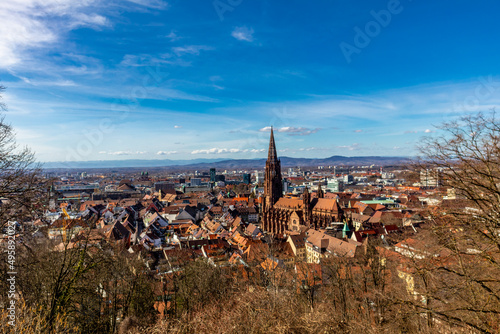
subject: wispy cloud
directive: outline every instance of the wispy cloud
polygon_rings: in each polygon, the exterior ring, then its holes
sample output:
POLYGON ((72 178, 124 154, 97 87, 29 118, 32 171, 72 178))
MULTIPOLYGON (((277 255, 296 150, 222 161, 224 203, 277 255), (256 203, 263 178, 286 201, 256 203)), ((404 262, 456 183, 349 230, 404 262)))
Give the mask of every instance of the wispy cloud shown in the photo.
MULTIPOLYGON (((0 68, 11 69, 15 66, 34 58, 31 52, 37 49, 50 46, 61 42, 68 31, 82 27, 86 27, 96 30, 112 26, 111 21, 105 16, 107 11, 107 3, 103 0, 88 0, 84 1, 62 0, 4 0, 0 6, 0 36, 3 36, 0 40, 0 68)), ((164 9, 168 8, 168 3, 160 0, 128 0, 129 3, 133 3, 143 8, 164 9)))
POLYGON ((163 53, 159 54, 128 54, 124 55, 122 61, 120 62, 120 66, 129 67, 155 67, 165 65, 172 65, 184 67, 190 66, 191 62, 185 60, 180 57, 170 53, 163 53))
POLYGON ((187 46, 173 47, 172 50, 177 56, 185 55, 183 54, 199 55, 201 51, 204 51, 213 50, 214 48, 210 46, 204 45, 185 45, 187 46))
MULTIPOLYGON (((300 127, 283 127, 279 128, 276 128, 275 131, 282 133, 286 133, 290 136, 304 136, 312 134, 317 132, 322 129, 321 128, 309 129, 310 128, 300 127)), ((258 131, 263 132, 269 132, 271 129, 270 125, 266 127, 262 128, 258 131)))
POLYGON ((357 143, 353 143, 355 144, 349 145, 335 146, 338 148, 342 149, 346 149, 350 151, 360 150, 361 148, 359 144, 357 143))
POLYGON ((209 149, 205 149, 195 150, 190 153, 193 154, 212 154, 231 153, 236 153, 240 152, 240 149, 235 149, 237 148, 232 149, 220 148, 213 148, 209 149))
POLYGON ((30 79, 23 76, 17 76, 26 83, 35 86, 49 86, 66 87, 70 87, 77 86, 77 85, 74 81, 70 80, 44 80, 30 79))
POLYGON ((5 2, 0 6, 0 33, 1 37, 0 42, 0 68, 8 68, 21 62, 27 57, 24 50, 42 47, 57 42, 65 31, 84 26, 96 29, 110 25, 109 21, 102 15, 90 12, 91 5, 97 1, 48 0, 13 0, 5 2))
POLYGON ((176 32, 175 31, 171 31, 167 36, 164 36, 170 40, 170 41, 174 42, 181 39, 183 37, 178 36, 176 32))
POLYGON ((155 154, 160 155, 167 155, 176 154, 179 152, 175 151, 159 151, 155 154))
POLYGON ((294 149, 288 148, 280 149, 279 152, 284 153, 289 152, 293 154, 295 154, 299 152, 302 154, 303 152, 320 151, 326 151, 330 150, 326 148, 314 147, 303 147, 301 148, 294 149))
POLYGON ((112 152, 100 151, 99 154, 103 154, 120 156, 133 155, 143 155, 149 153, 145 151, 116 151, 112 152))
POLYGON ((126 0, 132 3, 134 3, 138 5, 153 9, 157 9, 162 10, 168 8, 169 6, 168 2, 167 2, 160 0, 126 0))
POLYGON ((225 148, 210 148, 212 149, 207 149, 195 150, 190 153, 193 154, 218 154, 237 153, 261 153, 265 151, 265 149, 243 149, 233 148, 229 149, 225 148))
POLYGON ((110 26, 111 24, 107 18, 101 15, 93 13, 94 14, 76 13, 74 16, 75 21, 71 22, 69 26, 71 29, 79 27, 84 26, 96 29, 107 26, 110 26))
POLYGON ((231 36, 238 40, 242 41, 253 42, 254 40, 253 33, 254 35, 254 29, 250 28, 244 26, 242 27, 237 27, 232 31, 231 36))
POLYGON ((310 147, 306 148, 301 148, 297 150, 299 151, 311 151, 322 150, 321 148, 313 147, 310 147))

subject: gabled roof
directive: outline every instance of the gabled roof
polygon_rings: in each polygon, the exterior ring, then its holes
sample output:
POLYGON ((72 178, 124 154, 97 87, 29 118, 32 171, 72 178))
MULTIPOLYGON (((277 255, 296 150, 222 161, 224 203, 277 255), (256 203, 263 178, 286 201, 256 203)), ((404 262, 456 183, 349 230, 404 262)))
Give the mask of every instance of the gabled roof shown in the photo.
POLYGON ((121 185, 116 189, 119 191, 134 191, 135 189, 135 188, 128 184, 125 183, 121 185))
POLYGON ((300 248, 304 248, 305 246, 305 244, 304 235, 289 235, 289 238, 290 240, 294 245, 297 249, 300 248))
POLYGON ((322 198, 316 198, 311 201, 311 203, 313 206, 313 210, 320 210, 337 212, 339 211, 339 207, 337 202, 336 199, 322 198))
POLYGON ((240 217, 236 217, 232 223, 231 224, 232 227, 235 228, 239 227, 242 221, 240 217))
POLYGON ((130 233, 121 223, 117 222, 116 221, 106 233, 105 231, 105 235, 108 240, 116 240, 114 241, 125 239, 129 237, 130 233))
POLYGON ((283 197, 279 199, 274 206, 274 207, 278 208, 295 209, 302 209, 303 205, 303 201, 299 199, 283 198, 283 197))
POLYGON ((260 235, 261 235, 261 231, 257 226, 253 224, 249 224, 245 232, 249 235, 254 236, 252 237, 256 237, 260 235))
POLYGON ((325 249, 330 252, 337 256, 348 257, 354 257, 356 248, 356 244, 350 243, 346 241, 330 236, 320 231, 309 229, 307 232, 307 241, 318 248, 325 249))
POLYGON ((184 220, 189 219, 187 220, 195 221, 195 218, 185 210, 183 211, 177 215, 175 220, 184 220))
POLYGON ((363 223, 368 221, 369 220, 371 216, 367 215, 363 215, 356 213, 352 213, 350 216, 352 219, 354 221, 363 223))

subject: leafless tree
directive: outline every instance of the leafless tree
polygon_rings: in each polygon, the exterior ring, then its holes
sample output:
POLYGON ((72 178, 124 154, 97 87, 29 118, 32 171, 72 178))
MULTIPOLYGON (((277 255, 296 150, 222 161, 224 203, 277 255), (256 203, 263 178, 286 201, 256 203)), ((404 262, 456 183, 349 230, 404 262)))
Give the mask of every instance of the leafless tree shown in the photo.
MULTIPOLYGON (((500 124, 494 111, 486 114, 482 113, 463 117, 455 121, 444 123, 440 128, 443 135, 426 139, 421 146, 423 157, 420 167, 438 171, 445 186, 453 188, 457 194, 465 199, 462 205, 436 211, 433 218, 435 223, 433 231, 440 249, 436 249, 432 260, 433 266, 422 275, 427 280, 421 280, 427 287, 424 302, 416 302, 415 306, 436 318, 440 322, 446 322, 452 325, 483 333, 497 333, 500 328, 500 124)), ((418 270, 424 267, 419 265, 418 270)))
MULTIPOLYGON (((17 145, 13 128, 5 122, 5 117, 0 113, 0 228, 2 228, 7 221, 14 220, 19 222, 36 217, 42 208, 44 185, 41 177, 41 171, 40 166, 36 163, 34 154, 28 147, 21 148, 17 145)), ((0 112, 6 110, 5 103, 0 103, 0 112)), ((5 86, 0 86, 0 100, 1 98, 1 93, 5 90, 5 86)))

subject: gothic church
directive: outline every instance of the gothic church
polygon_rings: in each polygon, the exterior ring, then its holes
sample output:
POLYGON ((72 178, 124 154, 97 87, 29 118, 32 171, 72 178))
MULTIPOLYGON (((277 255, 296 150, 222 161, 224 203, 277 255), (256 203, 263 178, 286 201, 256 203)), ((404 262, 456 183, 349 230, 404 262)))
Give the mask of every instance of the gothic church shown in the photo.
POLYGON ((325 199, 323 191, 319 185, 316 197, 312 197, 306 187, 301 199, 297 198, 287 198, 283 197, 283 189, 281 171, 281 163, 277 155, 276 147, 274 138, 273 129, 271 128, 270 140, 265 172, 264 197, 262 201, 262 225, 264 230, 274 235, 283 234, 286 232, 298 232, 302 226, 315 229, 326 228, 332 222, 338 222, 343 220, 343 213, 336 199, 325 199))

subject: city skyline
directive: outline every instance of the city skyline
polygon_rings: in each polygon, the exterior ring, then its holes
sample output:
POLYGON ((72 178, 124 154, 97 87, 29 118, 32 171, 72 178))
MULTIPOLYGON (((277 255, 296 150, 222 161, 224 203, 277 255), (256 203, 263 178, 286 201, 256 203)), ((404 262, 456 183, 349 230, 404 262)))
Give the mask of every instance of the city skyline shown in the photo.
POLYGON ((112 1, 87 1, 79 5, 67 0, 16 0, 0 4, 0 16, 4 23, 0 28, 0 83, 7 87, 2 100, 10 107, 5 119, 16 129, 18 143, 32 148, 41 162, 134 159, 232 159, 265 158, 270 126, 274 127, 279 156, 318 158, 333 156, 412 156, 416 154, 415 146, 423 135, 439 135, 435 126, 464 114, 490 110, 499 104, 500 79, 496 57, 496 3, 488 1, 477 4, 461 1, 426 4, 416 1, 363 1, 356 3, 320 1, 314 4, 278 1, 226 1, 190 2, 150 0, 112 1))

